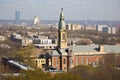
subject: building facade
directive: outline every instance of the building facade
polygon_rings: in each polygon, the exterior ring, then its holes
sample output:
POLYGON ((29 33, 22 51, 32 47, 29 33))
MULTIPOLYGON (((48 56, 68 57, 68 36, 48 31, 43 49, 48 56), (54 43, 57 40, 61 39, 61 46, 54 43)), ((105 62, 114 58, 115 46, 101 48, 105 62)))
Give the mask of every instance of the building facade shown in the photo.
POLYGON ((83 45, 71 46, 73 45, 69 46, 67 44, 67 33, 65 27, 65 23, 64 18, 63 9, 61 9, 60 18, 58 30, 58 46, 54 49, 56 50, 52 50, 49 54, 51 62, 50 66, 54 68, 57 68, 59 70, 67 71, 72 68, 78 65, 87 65, 91 64, 95 67, 100 61, 104 62, 103 57, 102 59, 103 55, 105 55, 111 53, 113 53, 118 56, 120 57, 120 46, 118 45, 94 45, 96 44, 88 45, 83 45))
POLYGON ((116 34, 117 32, 116 27, 110 27, 106 25, 96 25, 96 31, 99 31, 111 34, 116 34))
POLYGON ((20 11, 16 11, 15 16, 15 21, 18 22, 20 21, 20 11))
POLYGON ((0 42, 3 41, 7 40, 8 39, 4 36, 0 35, 0 42))
POLYGON ((54 44, 52 39, 44 39, 38 38, 34 38, 33 41, 33 45, 37 47, 37 48, 50 49, 56 49, 54 48, 58 45, 55 43, 54 44))
POLYGON ((34 23, 33 21, 34 25, 36 25, 36 26, 40 24, 40 20, 38 16, 35 16, 34 19, 34 23))
POLYGON ((78 24, 67 24, 66 26, 66 30, 81 30, 81 28, 82 26, 78 24))
POLYGON ((32 44, 33 43, 32 39, 23 37, 21 40, 21 45, 23 46, 27 46, 32 44))

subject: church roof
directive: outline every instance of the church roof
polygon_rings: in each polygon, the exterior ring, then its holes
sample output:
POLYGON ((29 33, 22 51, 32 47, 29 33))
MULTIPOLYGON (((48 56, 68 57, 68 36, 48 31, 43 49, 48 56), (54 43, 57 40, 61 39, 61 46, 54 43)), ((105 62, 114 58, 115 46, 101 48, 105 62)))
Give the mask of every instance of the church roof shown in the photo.
MULTIPOLYGON (((75 55, 83 55, 84 54, 84 55, 92 55, 97 53, 97 54, 104 54, 104 53, 114 53, 114 54, 120 54, 120 45, 103 45, 104 48, 104 52, 101 52, 99 51, 99 45, 92 44, 92 45, 77 45, 77 46, 73 46, 71 47, 72 48, 72 51, 73 53, 77 53, 75 55), (98 52, 98 53, 97 52, 98 52), (91 53, 92 53, 92 54, 91 53)), ((50 54, 51 56, 60 56, 60 53, 62 53, 62 56, 67 56, 67 52, 66 52, 66 49, 59 49, 59 51, 56 50, 53 50, 50 54), (59 52, 60 51, 60 53, 59 52)))
POLYGON ((78 46, 73 46, 73 52, 96 52, 97 51, 97 47, 99 46, 96 45, 76 45, 78 46))
MULTIPOLYGON (((94 45, 96 44, 92 45, 83 45, 73 46, 72 49, 73 47, 73 52, 79 53, 78 52, 82 53, 83 51, 83 53, 88 52, 99 52, 99 47, 98 49, 99 45, 94 45)), ((104 52, 109 53, 119 53, 120 55, 120 45, 103 45, 104 47, 104 52)))
POLYGON ((65 50, 67 49, 63 49, 57 48, 59 49, 54 50, 49 53, 51 56, 60 56, 61 53, 62 55, 63 56, 67 56, 67 52, 65 50))
POLYGON ((104 45, 104 51, 108 53, 119 53, 120 55, 120 45, 104 45))

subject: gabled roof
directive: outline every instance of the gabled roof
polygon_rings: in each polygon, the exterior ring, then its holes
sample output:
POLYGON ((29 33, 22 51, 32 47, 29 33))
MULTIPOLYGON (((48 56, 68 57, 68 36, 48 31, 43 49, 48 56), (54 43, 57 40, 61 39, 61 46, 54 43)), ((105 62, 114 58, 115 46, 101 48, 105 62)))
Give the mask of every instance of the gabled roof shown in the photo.
POLYGON ((55 48, 57 49, 52 51, 48 54, 52 56, 60 56, 61 53, 62 55, 63 56, 67 56, 67 52, 65 51, 66 49, 55 48))
POLYGON ((66 48, 62 48, 62 49, 59 48, 60 53, 62 53, 62 56, 67 56, 66 48))
POLYGON ((60 54, 56 51, 58 50, 54 50, 50 52, 49 55, 52 56, 60 56, 60 54))
POLYGON ((97 47, 98 49, 98 45, 79 45, 71 47, 73 48, 73 52, 98 52, 97 47))

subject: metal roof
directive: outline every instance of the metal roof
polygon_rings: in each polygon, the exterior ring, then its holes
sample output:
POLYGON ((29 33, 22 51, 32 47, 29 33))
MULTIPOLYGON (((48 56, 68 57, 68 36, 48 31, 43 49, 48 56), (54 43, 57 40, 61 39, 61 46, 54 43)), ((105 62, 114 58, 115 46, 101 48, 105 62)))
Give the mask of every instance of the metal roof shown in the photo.
MULTIPOLYGON (((99 45, 91 44, 93 45, 82 45, 72 46, 68 46, 71 47, 73 53, 78 53, 78 56, 80 54, 81 56, 83 52, 83 54, 88 53, 94 53, 94 54, 98 52, 100 52, 99 49, 99 45)), ((102 53, 109 53, 120 54, 120 45, 103 45, 104 49, 104 52, 102 53)), ((51 56, 60 56, 60 55, 57 50, 53 50, 51 53, 51 56)), ((60 49, 58 50, 62 53, 63 57, 65 54, 67 57, 67 51, 66 53, 65 49, 60 49)), ((97 54, 103 54, 101 53, 103 52, 99 53, 97 54)))
POLYGON ((99 47, 96 45, 79 45, 77 46, 73 46, 73 52, 98 52, 97 48, 99 47))
POLYGON ((120 55, 120 45, 104 45, 104 51, 108 53, 119 53, 120 55))
MULTIPOLYGON (((79 45, 77 46, 73 46, 73 52, 99 52, 99 45, 79 45)), ((109 53, 119 53, 120 55, 120 45, 103 45, 104 47, 104 52, 109 53)))

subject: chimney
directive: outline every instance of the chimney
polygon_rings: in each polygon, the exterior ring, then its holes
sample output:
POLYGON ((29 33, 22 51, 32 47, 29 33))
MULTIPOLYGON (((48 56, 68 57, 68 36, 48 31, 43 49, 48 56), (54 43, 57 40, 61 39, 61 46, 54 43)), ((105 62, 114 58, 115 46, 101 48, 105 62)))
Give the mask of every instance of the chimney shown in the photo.
POLYGON ((99 45, 99 50, 100 52, 104 52, 104 45, 99 45))

